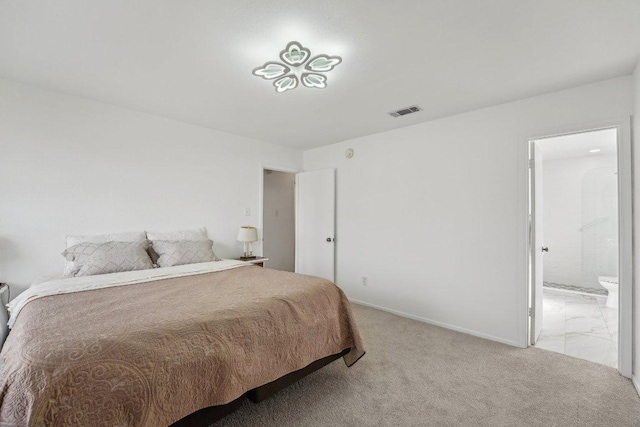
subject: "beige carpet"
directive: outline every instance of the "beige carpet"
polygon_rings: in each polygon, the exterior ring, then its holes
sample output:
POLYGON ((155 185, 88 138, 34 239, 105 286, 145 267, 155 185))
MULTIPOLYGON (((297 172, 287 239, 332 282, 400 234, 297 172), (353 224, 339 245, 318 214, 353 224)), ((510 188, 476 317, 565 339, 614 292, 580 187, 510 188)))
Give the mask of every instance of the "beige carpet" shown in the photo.
POLYGON ((541 349, 520 349, 407 319, 355 304, 354 309, 368 353, 350 369, 340 359, 258 405, 247 401, 239 411, 220 421, 217 426, 497 426, 640 426, 640 400, 631 383, 611 368, 541 349))

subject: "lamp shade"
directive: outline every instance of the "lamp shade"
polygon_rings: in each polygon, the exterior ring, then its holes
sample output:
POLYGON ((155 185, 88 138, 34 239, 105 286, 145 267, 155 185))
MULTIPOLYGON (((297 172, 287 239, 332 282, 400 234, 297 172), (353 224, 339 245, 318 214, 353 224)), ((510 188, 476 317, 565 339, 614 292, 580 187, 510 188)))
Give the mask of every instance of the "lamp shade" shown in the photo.
POLYGON ((258 241, 258 237, 257 230, 255 227, 247 226, 242 226, 239 231, 238 235, 237 240, 241 242, 253 242, 258 241))

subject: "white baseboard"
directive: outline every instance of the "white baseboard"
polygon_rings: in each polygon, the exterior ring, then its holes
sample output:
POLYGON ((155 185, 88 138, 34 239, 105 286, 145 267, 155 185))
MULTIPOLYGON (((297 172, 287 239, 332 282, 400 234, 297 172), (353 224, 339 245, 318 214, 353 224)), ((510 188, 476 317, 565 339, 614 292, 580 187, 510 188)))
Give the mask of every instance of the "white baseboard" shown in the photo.
POLYGON ((415 315, 384 307, 358 300, 352 299, 348 299, 354 303, 377 309, 404 317, 423 322, 429 324, 460 332, 497 342, 513 346, 523 348, 520 344, 514 341, 472 330, 441 322, 415 315))
POLYGON ((637 375, 633 375, 631 379, 634 386, 640 398, 640 379, 637 375))

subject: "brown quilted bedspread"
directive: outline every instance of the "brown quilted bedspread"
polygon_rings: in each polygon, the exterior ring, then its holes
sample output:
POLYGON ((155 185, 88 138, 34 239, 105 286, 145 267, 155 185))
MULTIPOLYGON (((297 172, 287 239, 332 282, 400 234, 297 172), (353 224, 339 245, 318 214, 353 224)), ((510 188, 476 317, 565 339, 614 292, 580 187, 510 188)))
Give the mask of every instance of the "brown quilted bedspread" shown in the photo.
POLYGON ((194 276, 166 279, 146 283, 44 297, 31 302, 21 311, 0 355, 0 426, 166 426, 204 407, 228 403, 249 390, 267 383, 323 357, 351 348, 344 360, 350 366, 365 352, 345 294, 331 282, 318 278, 251 266, 194 276))

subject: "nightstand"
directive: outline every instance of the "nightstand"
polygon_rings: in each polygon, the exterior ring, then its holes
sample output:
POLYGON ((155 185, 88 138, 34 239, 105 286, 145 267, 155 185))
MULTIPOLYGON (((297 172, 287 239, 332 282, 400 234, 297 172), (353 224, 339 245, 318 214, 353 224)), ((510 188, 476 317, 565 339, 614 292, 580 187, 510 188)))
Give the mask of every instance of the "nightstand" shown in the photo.
POLYGON ((264 263, 269 259, 265 257, 254 257, 256 258, 244 259, 240 258, 236 258, 236 260, 247 262, 248 262, 257 266, 264 267, 264 263))

